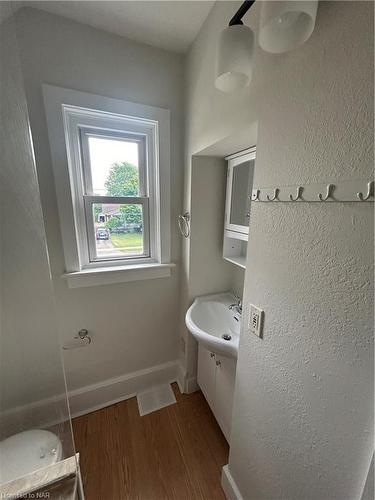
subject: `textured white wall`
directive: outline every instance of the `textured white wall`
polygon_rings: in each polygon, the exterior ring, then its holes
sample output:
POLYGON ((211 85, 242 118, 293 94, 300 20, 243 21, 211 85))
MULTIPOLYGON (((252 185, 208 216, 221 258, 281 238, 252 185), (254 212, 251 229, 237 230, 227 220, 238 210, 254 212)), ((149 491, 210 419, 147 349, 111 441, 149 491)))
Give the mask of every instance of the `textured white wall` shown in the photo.
POLYGON ((35 147, 36 161, 53 278, 60 319, 63 329, 63 340, 69 340, 81 328, 87 328, 93 336, 93 343, 87 348, 70 351, 65 355, 68 385, 69 389, 79 387, 176 359, 177 351, 176 313, 179 299, 179 281, 178 270, 169 278, 69 290, 60 275, 65 271, 51 162, 41 86, 42 82, 97 94, 171 109, 171 197, 172 261, 179 263, 180 253, 180 239, 177 232, 176 218, 181 209, 182 180, 183 172, 182 160, 183 60, 181 56, 147 46, 37 10, 26 8, 16 14, 26 92, 35 147))
MULTIPOLYGON (((245 287, 245 315, 249 303, 254 303, 265 310, 264 339, 259 339, 242 331, 238 363, 229 469, 245 499, 341 499, 350 500, 360 497, 373 451, 373 208, 370 204, 335 204, 330 205, 308 204, 254 204, 252 208, 245 287)), ((188 68, 188 156, 247 124, 258 121, 257 158, 254 185, 271 186, 372 177, 373 166, 373 2, 349 2, 320 2, 316 28, 310 40, 300 48, 283 55, 270 55, 256 48, 254 77, 250 87, 234 95, 224 95, 214 89, 214 53, 217 37, 237 6, 238 2, 217 2, 189 53, 188 68)), ((256 30, 260 6, 258 2, 245 19, 256 30)))

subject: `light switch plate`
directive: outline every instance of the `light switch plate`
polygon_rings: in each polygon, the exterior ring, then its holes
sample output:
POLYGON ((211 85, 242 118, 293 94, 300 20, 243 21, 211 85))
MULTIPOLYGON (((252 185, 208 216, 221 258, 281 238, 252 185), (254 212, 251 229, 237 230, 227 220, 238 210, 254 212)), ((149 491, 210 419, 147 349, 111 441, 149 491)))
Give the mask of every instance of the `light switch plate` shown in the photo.
POLYGON ((256 306, 252 304, 250 304, 250 308, 248 321, 248 325, 249 333, 251 333, 261 338, 262 337, 263 321, 264 315, 264 311, 256 306))

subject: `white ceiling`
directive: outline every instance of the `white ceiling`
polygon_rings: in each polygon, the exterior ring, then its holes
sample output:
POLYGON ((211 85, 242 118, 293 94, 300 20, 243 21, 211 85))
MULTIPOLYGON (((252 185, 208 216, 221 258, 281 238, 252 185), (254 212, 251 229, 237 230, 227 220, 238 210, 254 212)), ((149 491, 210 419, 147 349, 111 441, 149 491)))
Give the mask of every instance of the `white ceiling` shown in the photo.
POLYGON ((152 0, 85 1, 31 1, 17 2, 18 6, 29 6, 57 14, 76 21, 120 35, 125 36, 137 41, 168 50, 181 53, 186 52, 199 31, 210 10, 214 4, 215 0, 204 1, 192 0, 168 0, 164 1, 152 0))

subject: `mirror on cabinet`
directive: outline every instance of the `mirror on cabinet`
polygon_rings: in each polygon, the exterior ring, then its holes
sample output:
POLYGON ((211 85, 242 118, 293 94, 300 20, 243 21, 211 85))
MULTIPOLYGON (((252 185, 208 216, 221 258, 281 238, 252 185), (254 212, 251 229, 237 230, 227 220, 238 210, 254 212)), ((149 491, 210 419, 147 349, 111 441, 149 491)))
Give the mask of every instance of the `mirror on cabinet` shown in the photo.
POLYGON ((254 166, 255 162, 255 149, 252 152, 228 159, 228 167, 226 205, 226 214, 225 229, 248 234, 248 230, 250 214, 250 198, 252 190, 254 166))
POLYGON ((232 182, 230 214, 230 219, 228 223, 247 227, 250 207, 250 201, 248 197, 249 191, 249 186, 252 177, 251 175, 250 162, 246 162, 233 167, 232 182))
POLYGON ((226 158, 228 162, 227 183, 225 217, 224 246, 223 254, 224 258, 244 268, 245 266, 251 207, 251 198, 256 152, 255 147, 230 156, 226 158))

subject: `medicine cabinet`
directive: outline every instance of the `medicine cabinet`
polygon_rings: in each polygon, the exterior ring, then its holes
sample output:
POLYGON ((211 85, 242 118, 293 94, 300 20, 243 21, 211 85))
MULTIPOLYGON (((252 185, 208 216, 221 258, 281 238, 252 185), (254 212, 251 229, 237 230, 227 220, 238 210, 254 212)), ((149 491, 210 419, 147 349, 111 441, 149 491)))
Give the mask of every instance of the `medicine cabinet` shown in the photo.
POLYGON ((223 253, 223 258, 241 267, 245 268, 251 204, 251 198, 256 152, 256 147, 225 157, 228 162, 225 216, 223 253))

